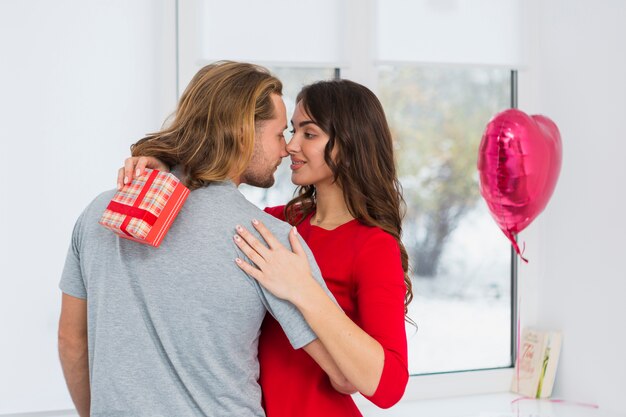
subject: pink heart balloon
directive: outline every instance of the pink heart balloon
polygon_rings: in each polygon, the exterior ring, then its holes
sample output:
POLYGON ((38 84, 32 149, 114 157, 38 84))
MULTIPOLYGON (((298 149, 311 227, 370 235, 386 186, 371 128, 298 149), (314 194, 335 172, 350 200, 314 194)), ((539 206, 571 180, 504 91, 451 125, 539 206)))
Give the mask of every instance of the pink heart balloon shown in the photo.
POLYGON ((557 127, 549 118, 539 115, 530 116, 516 109, 509 109, 498 114, 488 123, 480 145, 478 159, 478 168, 480 175, 480 190, 495 221, 511 242, 517 253, 521 256, 519 247, 516 242, 515 235, 523 230, 543 211, 554 191, 560 171, 562 159, 562 148, 560 134, 557 127))

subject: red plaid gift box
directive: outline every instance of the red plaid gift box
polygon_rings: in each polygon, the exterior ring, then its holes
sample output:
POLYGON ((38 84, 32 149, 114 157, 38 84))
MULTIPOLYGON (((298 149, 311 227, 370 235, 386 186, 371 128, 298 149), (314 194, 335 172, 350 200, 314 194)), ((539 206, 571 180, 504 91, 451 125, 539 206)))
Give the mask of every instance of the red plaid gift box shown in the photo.
POLYGON ((158 247, 166 234, 189 194, 189 191, 173 174, 154 170, 147 169, 145 174, 135 179, 115 194, 101 218, 99 223, 124 238, 158 247))

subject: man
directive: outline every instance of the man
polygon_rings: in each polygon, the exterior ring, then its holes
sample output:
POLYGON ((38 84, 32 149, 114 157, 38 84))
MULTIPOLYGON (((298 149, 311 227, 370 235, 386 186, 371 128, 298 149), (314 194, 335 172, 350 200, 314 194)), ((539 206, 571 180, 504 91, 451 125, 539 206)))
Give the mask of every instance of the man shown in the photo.
MULTIPOLYGON (((262 220, 286 246, 290 228, 249 203, 237 189, 240 182, 267 188, 274 183, 273 175, 282 158, 286 156, 284 133, 287 122, 280 81, 259 67, 244 63, 223 62, 204 67, 196 75, 181 98, 174 119, 168 127, 143 139, 133 146, 133 154, 153 156, 176 168, 174 172, 192 191, 159 249, 121 239, 97 223, 115 191, 110 191, 100 195, 87 207, 76 223, 60 285, 63 295, 59 332, 59 353, 70 393, 80 416, 262 416, 257 349, 259 329, 267 310, 282 324, 294 348, 304 347, 338 385, 346 381, 295 307, 273 296, 240 270, 233 260, 242 255, 230 239, 237 224, 246 224, 253 218, 262 220)), ((309 251, 309 257, 316 279, 325 285, 309 251)))

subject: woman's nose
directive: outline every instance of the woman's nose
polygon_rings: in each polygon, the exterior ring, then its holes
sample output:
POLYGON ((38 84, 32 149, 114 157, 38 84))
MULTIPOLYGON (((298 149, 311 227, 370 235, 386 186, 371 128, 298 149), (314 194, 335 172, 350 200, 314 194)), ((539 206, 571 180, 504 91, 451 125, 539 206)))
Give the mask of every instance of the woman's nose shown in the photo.
POLYGON ((287 151, 291 154, 299 152, 300 149, 299 142, 297 139, 295 134, 294 134, 289 141, 286 146, 287 151))

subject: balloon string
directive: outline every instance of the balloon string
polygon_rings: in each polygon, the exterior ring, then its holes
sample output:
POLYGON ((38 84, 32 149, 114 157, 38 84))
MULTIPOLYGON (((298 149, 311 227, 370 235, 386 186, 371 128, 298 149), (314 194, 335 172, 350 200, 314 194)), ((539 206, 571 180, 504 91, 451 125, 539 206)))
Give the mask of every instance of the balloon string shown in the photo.
POLYGON ((533 400, 548 401, 546 402, 565 404, 596 409, 599 409, 599 405, 592 403, 587 403, 575 401, 566 400, 562 399, 539 399, 525 396, 521 396, 511 401, 511 405, 525 400, 533 400))
POLYGON ((521 252, 519 246, 517 243, 516 239, 516 235, 512 233, 510 233, 511 238, 509 239, 511 242, 516 252, 522 260, 526 263, 528 263, 527 257, 526 259, 523 255, 525 251, 525 241, 523 244, 523 249, 521 252))
POLYGON ((516 378, 517 390, 519 393, 520 377, 520 359, 521 333, 521 301, 522 299, 520 294, 518 298, 517 315, 517 321, 516 356, 517 365, 516 368, 516 378))
MULTIPOLYGON (((516 333, 516 356, 515 354, 516 362, 516 391, 519 392, 520 380, 520 358, 521 336, 521 314, 522 296, 518 293, 516 333)), ((521 416, 520 415, 519 404, 517 406, 517 417, 521 416)), ((511 401, 511 408, 517 401, 518 400, 511 401)), ((513 238, 512 240, 514 243, 515 241, 513 238)))

